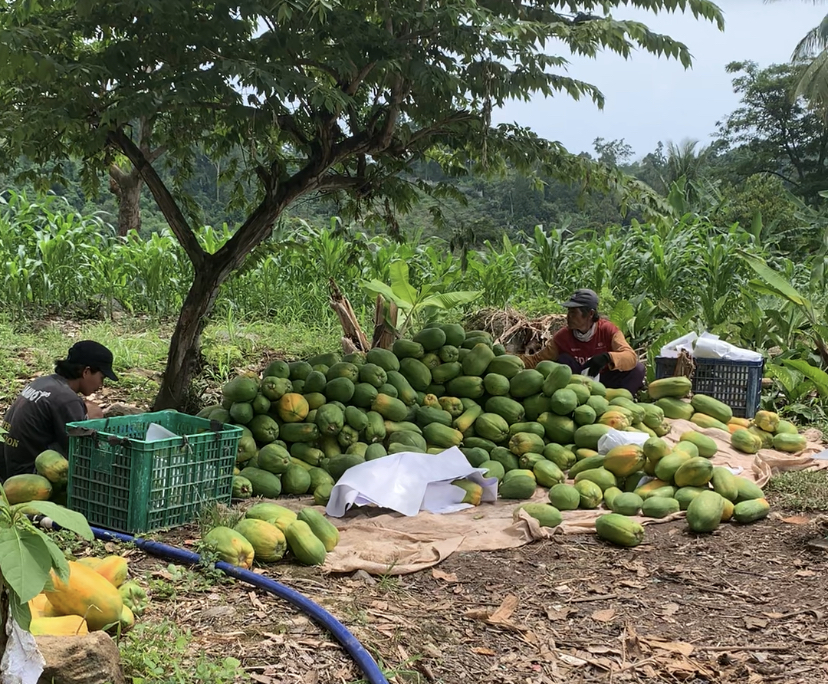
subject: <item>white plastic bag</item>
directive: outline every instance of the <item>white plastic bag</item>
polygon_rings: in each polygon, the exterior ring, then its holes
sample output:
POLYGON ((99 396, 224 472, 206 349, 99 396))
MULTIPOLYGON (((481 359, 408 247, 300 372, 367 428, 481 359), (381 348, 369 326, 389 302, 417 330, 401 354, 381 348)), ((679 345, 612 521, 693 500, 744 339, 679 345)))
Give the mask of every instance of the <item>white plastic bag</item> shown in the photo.
POLYGON ((694 331, 687 334, 670 342, 662 347, 660 351, 660 357, 677 358, 680 351, 684 350, 692 354, 693 352, 693 343, 699 338, 694 331))
POLYGON ((148 426, 146 435, 144 441, 156 441, 180 436, 173 432, 156 423, 150 423, 148 426))
POLYGON ((486 471, 471 466, 462 452, 455 446, 439 454, 426 454, 410 452, 403 452, 363 463, 348 469, 332 489, 326 512, 329 516, 340 517, 353 505, 375 505, 393 510, 408 516, 415 516, 421 509, 436 513, 447 513, 472 506, 461 502, 465 495, 464 490, 451 484, 453 480, 467 478, 483 486, 482 502, 495 501, 497 496, 497 478, 485 478, 481 475, 486 471))
POLYGON ((611 428, 608 432, 601 436, 598 441, 597 450, 600 454, 606 454, 613 448, 620 446, 631 444, 643 445, 650 436, 645 433, 619 431, 611 428))

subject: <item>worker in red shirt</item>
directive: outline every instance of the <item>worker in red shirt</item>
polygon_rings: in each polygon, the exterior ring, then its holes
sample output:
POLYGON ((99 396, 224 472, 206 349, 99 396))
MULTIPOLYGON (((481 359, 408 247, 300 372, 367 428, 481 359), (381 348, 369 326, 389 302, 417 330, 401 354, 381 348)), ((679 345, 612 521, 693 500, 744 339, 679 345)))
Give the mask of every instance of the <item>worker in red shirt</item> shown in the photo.
POLYGON ((567 327, 556 332, 547 346, 534 355, 521 355, 527 368, 532 368, 545 359, 568 365, 574 373, 579 374, 586 370, 591 377, 600 376, 599 381, 608 388, 625 388, 635 395, 643 386, 646 370, 620 330, 612 322, 598 315, 598 295, 590 289, 579 289, 562 305, 567 308, 567 327))

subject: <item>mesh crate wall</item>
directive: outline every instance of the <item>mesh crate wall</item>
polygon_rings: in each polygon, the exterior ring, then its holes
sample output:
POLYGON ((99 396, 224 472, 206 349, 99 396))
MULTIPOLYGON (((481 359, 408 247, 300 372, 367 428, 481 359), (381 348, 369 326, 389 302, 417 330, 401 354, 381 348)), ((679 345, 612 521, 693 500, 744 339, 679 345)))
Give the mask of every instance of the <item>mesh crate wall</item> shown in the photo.
MULTIPOLYGON (((713 397, 731 407, 734 417, 753 418, 759 409, 764 360, 756 361, 729 361, 717 359, 694 358, 696 366, 692 383, 692 392, 713 397)), ((656 379, 673 377, 677 359, 668 357, 656 357, 656 379)))
POLYGON ((67 507, 85 515, 90 524, 129 534, 149 532, 186 524, 194 519, 203 505, 212 502, 230 504, 235 459, 242 430, 236 426, 213 423, 208 420, 180 413, 163 411, 143 414, 69 423, 69 481, 67 491, 67 507), (150 423, 155 423, 180 436, 153 441, 144 441, 150 423))

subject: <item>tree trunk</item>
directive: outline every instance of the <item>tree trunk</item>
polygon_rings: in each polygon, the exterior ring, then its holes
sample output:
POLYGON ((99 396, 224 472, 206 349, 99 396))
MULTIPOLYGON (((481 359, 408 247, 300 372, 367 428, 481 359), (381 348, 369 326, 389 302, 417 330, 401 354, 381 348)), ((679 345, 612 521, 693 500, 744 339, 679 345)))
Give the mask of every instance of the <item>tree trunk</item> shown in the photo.
POLYGON ((171 408, 179 409, 194 408, 186 406, 190 401, 189 393, 192 381, 201 370, 201 337, 209 315, 212 311, 221 285, 227 279, 231 269, 218 267, 212 262, 208 260, 203 268, 196 272, 192 285, 184 303, 172 337, 166 365, 160 389, 152 408, 155 411, 171 408))
POLYGON ((132 230, 139 231, 141 226, 140 197, 144 181, 134 168, 130 173, 117 172, 111 167, 110 172, 110 190, 118 199, 119 206, 118 221, 118 236, 126 236, 132 230))

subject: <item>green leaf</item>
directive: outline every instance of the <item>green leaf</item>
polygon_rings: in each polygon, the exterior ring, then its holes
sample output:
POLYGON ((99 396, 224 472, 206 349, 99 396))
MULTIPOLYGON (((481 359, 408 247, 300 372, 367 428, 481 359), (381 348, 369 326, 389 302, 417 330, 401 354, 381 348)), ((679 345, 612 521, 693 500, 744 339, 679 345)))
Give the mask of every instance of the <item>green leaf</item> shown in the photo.
POLYGON ((446 310, 453 308, 457 306, 475 301, 483 294, 482 291, 459 291, 432 295, 421 301, 420 306, 434 306, 446 310))
POLYGON ((391 290, 399 301, 407 302, 410 308, 417 304, 418 294, 409 281, 409 272, 408 265, 403 261, 399 260, 392 263, 389 268, 389 272, 391 285, 391 290))
POLYGON ((48 517, 62 528, 70 530, 82 538, 88 541, 94 541, 94 535, 85 517, 81 514, 49 501, 34 501, 25 503, 27 507, 35 509, 40 513, 48 517))
POLYGON ((9 606, 11 614, 18 625, 25 630, 29 630, 31 619, 31 612, 27 601, 21 601, 16 592, 10 590, 9 595, 9 606))
POLYGON ((0 531, 0 571, 9 587, 16 593, 22 602, 27 602, 41 592, 48 578, 52 563, 49 551, 40 536, 33 531, 14 526, 0 531))
POLYGON ((800 380, 800 374, 783 366, 772 364, 768 364, 765 369, 765 372, 768 377, 775 379, 781 384, 790 401, 800 398, 795 393, 797 385, 800 380))
POLYGON ((776 294, 800 306, 811 307, 810 302, 804 297, 786 280, 766 264, 764 260, 748 253, 739 251, 739 254, 748 264, 766 285, 770 287, 776 294))
POLYGON ((52 567, 59 579, 64 582, 68 582, 70 570, 65 556, 62 550, 53 542, 49 536, 39 529, 33 530, 42 538, 50 555, 52 563, 52 567))
POLYGON ((388 301, 393 301, 400 309, 411 309, 410 305, 398 299, 389 286, 378 280, 374 279, 364 285, 367 290, 373 294, 382 296, 388 301))
POLYGON ((820 369, 811 365, 805 361, 796 359, 786 359, 781 362, 787 366, 794 369, 813 382, 819 393, 822 397, 828 397, 828 374, 820 369))

